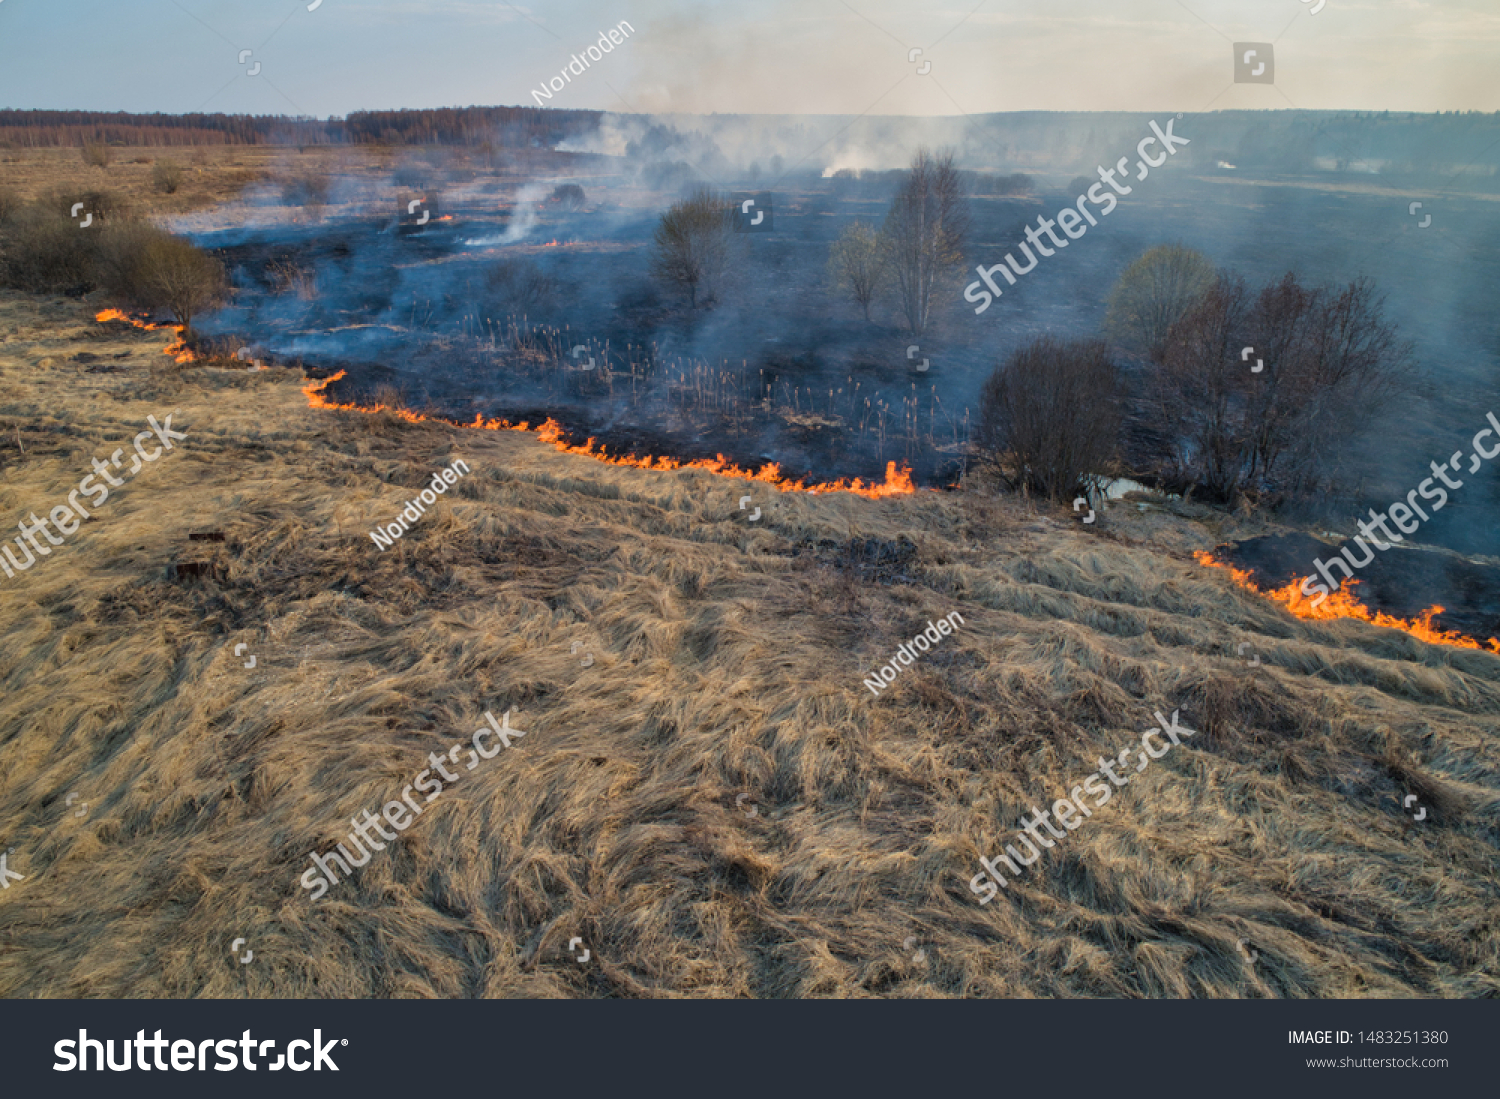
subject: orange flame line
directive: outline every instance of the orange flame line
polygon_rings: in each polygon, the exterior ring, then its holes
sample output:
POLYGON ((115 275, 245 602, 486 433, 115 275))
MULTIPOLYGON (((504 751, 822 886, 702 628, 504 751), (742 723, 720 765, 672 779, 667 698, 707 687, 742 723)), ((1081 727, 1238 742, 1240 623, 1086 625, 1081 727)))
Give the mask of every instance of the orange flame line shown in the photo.
POLYGON ((343 370, 326 379, 310 381, 302 390, 312 408, 370 413, 388 410, 409 423, 432 421, 467 429, 529 431, 561 452, 582 455, 607 464, 657 471, 700 470, 723 476, 770 484, 781 490, 812 493, 846 492, 873 499, 910 494, 916 491, 909 468, 889 460, 884 482, 867 482, 858 478, 808 484, 781 477, 778 463, 771 463, 754 471, 743 469, 729 462, 721 455, 713 459, 682 460, 659 456, 638 457, 606 454, 591 436, 583 446, 564 441, 562 427, 551 418, 534 428, 527 422, 514 423, 500 419, 485 419, 477 414, 473 422, 462 422, 382 405, 367 406, 337 403, 322 395, 327 387, 345 376, 343 370))
POLYGON ((110 308, 98 312, 95 317, 96 322, 121 321, 144 330, 154 330, 169 329, 176 333, 176 341, 163 349, 163 353, 174 356, 175 362, 182 364, 195 361, 196 357, 192 351, 186 348, 183 336, 184 326, 178 325, 150 323, 131 316, 118 309, 110 308))
POLYGON ((1266 590, 1255 583, 1252 571, 1236 568, 1205 551, 1195 551, 1193 556, 1202 565, 1228 571, 1236 584, 1250 591, 1281 603, 1296 617, 1309 620, 1357 619, 1382 627, 1401 630, 1425 642, 1500 653, 1500 641, 1492 637, 1483 643, 1455 631, 1447 631, 1434 626, 1432 620, 1446 609, 1441 605, 1432 605, 1412 621, 1379 611, 1372 611, 1351 592, 1360 581, 1346 580, 1319 604, 1300 590, 1307 577, 1294 579, 1282 587, 1266 590))

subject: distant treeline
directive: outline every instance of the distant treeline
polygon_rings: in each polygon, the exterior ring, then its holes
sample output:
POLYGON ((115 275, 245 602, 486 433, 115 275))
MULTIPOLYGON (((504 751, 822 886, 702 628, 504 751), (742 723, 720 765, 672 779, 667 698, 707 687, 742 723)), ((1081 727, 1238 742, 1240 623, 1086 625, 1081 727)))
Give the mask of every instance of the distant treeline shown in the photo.
POLYGON ((468 107, 413 110, 356 112, 343 119, 322 120, 292 117, 213 114, 133 114, 121 112, 34 110, 0 110, 0 147, 74 147, 86 144, 142 146, 379 144, 386 145, 491 145, 505 147, 551 146, 559 141, 595 130, 603 112, 575 110, 543 110, 533 107, 468 107))
MULTIPOLYGON (((881 170, 838 169, 832 176, 834 193, 846 197, 885 197, 894 193, 909 174, 909 169, 881 170)), ((1003 175, 959 170, 958 175, 967 193, 978 196, 1007 196, 1028 194, 1035 189, 1035 181, 1032 176, 1022 173, 1003 175)))

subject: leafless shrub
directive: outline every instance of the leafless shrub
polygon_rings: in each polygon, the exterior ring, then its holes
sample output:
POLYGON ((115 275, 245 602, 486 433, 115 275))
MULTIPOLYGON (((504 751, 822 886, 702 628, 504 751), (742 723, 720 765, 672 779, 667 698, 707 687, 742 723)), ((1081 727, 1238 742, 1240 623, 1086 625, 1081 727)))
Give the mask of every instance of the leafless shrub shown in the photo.
POLYGON ((1411 384, 1414 374, 1410 346, 1384 318, 1383 303, 1368 280, 1360 278, 1344 287, 1305 287, 1291 273, 1253 296, 1239 277, 1220 277, 1206 296, 1172 327, 1162 359, 1151 372, 1152 413, 1171 440, 1174 477, 1201 485, 1223 501, 1245 495, 1269 506, 1326 495, 1340 490, 1339 456, 1351 437, 1411 384))
POLYGON ((108 190, 73 187, 57 187, 39 196, 38 203, 51 214, 66 218, 73 218, 73 207, 81 203, 83 208, 76 216, 81 220, 88 214, 93 214, 93 225, 98 226, 102 221, 129 216, 130 210, 128 202, 117 192, 108 190))
POLYGON ((982 390, 974 442, 981 456, 993 463, 1012 486, 1056 500, 1067 499, 1084 486, 1089 475, 1104 472, 1114 459, 1121 421, 1119 406, 1120 376, 1104 341, 1063 341, 1045 337, 1017 351, 991 375, 982 390))
POLYGON ((88 231, 81 231, 78 222, 58 214, 43 204, 34 204, 16 210, 6 221, 0 240, 0 286, 34 293, 85 292, 94 288, 97 236, 88 231))
POLYGON ((914 334, 921 334, 927 323, 934 293, 940 276, 961 264, 969 219, 962 181, 951 151, 935 155, 920 147, 885 220, 880 234, 908 328, 914 334))
POLYGON ((521 259, 499 260, 487 270, 484 277, 485 296, 492 305, 494 311, 512 310, 542 306, 551 301, 557 290, 556 281, 533 261, 521 259))
POLYGON ((673 205, 662 217, 654 235, 656 253, 653 259, 653 272, 660 280, 686 291, 692 308, 697 306, 700 292, 709 300, 721 289, 723 281, 741 247, 735 228, 734 207, 728 199, 707 189, 700 189, 673 205))
POLYGON ((220 301, 226 292, 225 275, 221 264, 183 239, 143 223, 130 223, 110 228, 101 238, 101 269, 105 286, 120 300, 135 308, 168 310, 179 324, 190 328, 193 318, 220 301))
POLYGON ((96 143, 85 143, 81 148, 81 158, 86 165, 103 169, 108 167, 114 158, 114 150, 107 145, 95 142, 96 143))
POLYGON ((164 194, 174 194, 180 189, 184 174, 182 166, 175 161, 164 159, 158 159, 152 167, 151 179, 153 187, 164 194))

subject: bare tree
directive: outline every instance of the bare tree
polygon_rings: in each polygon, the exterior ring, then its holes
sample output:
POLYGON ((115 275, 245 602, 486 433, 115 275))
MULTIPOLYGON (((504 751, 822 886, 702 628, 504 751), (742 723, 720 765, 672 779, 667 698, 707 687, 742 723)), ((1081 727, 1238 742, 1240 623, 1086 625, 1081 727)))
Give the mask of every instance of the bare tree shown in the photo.
POLYGON ((1154 420, 1166 436, 1171 455, 1168 474, 1209 488, 1222 498, 1231 499, 1251 471, 1245 468, 1246 399, 1253 376, 1251 363, 1239 363, 1239 370, 1231 369, 1247 330, 1248 292, 1240 277, 1226 274, 1169 330, 1164 349, 1150 377, 1154 420))
POLYGON ((931 153, 920 147, 887 215, 881 231, 883 246, 910 331, 919 335, 927 325, 934 291, 941 275, 960 266, 970 218, 959 171, 954 165, 952 152, 931 153))
POLYGON ((832 246, 830 254, 829 271, 834 285, 849 294, 862 309, 866 321, 870 321, 870 306, 879 288, 883 273, 883 258, 878 234, 870 227, 859 221, 847 226, 832 246))
POLYGON ((1104 340, 1065 341, 1044 337, 1017 351, 991 375, 981 390, 979 419, 974 439, 981 456, 992 462, 1012 486, 1056 500, 1068 499, 1095 474, 1103 473, 1115 455, 1121 424, 1119 405, 1120 377, 1104 340))
POLYGON ((1150 249, 1127 267, 1114 286, 1109 299, 1105 323, 1106 332, 1121 345, 1143 353, 1152 360, 1159 360, 1165 350, 1168 330, 1214 285, 1215 273, 1213 265, 1199 253, 1180 245, 1162 245, 1150 249))
POLYGON ((734 206, 728 199, 707 189, 700 190, 675 204, 663 215, 653 237, 657 251, 653 261, 653 272, 659 279, 687 291, 691 307, 696 307, 700 291, 710 299, 722 283, 740 249, 735 227, 734 206))
POLYGON ((1224 276, 1171 330, 1163 356, 1152 372, 1154 416, 1170 438, 1176 475, 1230 502, 1243 495, 1271 505, 1326 496, 1340 489, 1339 458, 1354 435, 1410 385, 1414 376, 1410 345, 1384 317, 1383 304, 1369 281, 1361 278, 1343 287, 1304 287, 1291 273, 1252 296, 1241 279, 1224 276))

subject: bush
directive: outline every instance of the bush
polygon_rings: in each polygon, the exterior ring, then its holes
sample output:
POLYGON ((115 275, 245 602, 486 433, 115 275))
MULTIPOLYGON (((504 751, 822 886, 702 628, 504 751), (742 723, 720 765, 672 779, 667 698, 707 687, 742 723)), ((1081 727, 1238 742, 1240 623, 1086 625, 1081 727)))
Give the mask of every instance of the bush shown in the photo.
POLYGON ((1171 328, 1166 350, 1150 376, 1151 418, 1165 431, 1173 450, 1171 476, 1202 486, 1223 502, 1234 502, 1242 493, 1270 505, 1325 498, 1339 490, 1337 459, 1357 431, 1413 384, 1411 344, 1400 340, 1370 282, 1361 278, 1345 286, 1305 287, 1289 274, 1253 295, 1239 277, 1221 276, 1196 306, 1171 328), (1247 346, 1263 365, 1258 373, 1242 353, 1247 346))
POLYGON ((162 193, 170 195, 176 193, 180 188, 184 174, 182 166, 175 161, 162 159, 157 161, 152 168, 151 177, 153 187, 162 193))
POLYGON ((281 181, 281 197, 283 204, 308 207, 320 207, 326 204, 330 193, 330 182, 324 177, 311 174, 304 174, 281 181))
POLYGON ((663 215, 654 235, 653 273, 662 281, 674 285, 688 293, 691 307, 696 307, 700 290, 710 298, 716 293, 741 249, 735 226, 734 206, 728 199, 707 189, 699 189, 689 197, 676 203, 663 215))
POLYGON ((22 210, 23 204, 16 193, 7 189, 0 189, 0 226, 14 218, 22 210))
POLYGON ((80 222, 88 214, 93 214, 93 228, 103 221, 126 217, 129 212, 129 205, 117 192, 73 187, 69 188, 53 188, 38 199, 39 204, 50 214, 69 219, 74 218, 72 211, 75 205, 82 203, 83 208, 76 217, 80 222))
POLYGON ((101 281, 117 299, 133 308, 169 311, 178 323, 190 328, 193 318, 218 303, 227 291, 223 265, 187 241, 143 223, 130 223, 109 228, 101 238, 100 265, 101 281))
POLYGON ((81 231, 78 221, 58 215, 41 205, 32 205, 16 211, 7 221, 4 235, 0 239, 0 285, 31 293, 86 292, 94 288, 98 235, 91 229, 81 231))
POLYGON ((1119 408, 1120 376, 1102 340, 1064 342, 1046 336, 1017 351, 989 377, 981 392, 979 417, 974 440, 981 457, 990 461, 1013 487, 1058 501, 1070 498, 1087 485, 1090 475, 1104 473, 1114 458, 1121 424, 1119 408))
POLYGON ((1172 441, 1175 476, 1200 485, 1226 503, 1247 494, 1270 506, 1328 498, 1341 491, 1339 460, 1353 436, 1413 385, 1412 344, 1401 340, 1370 280, 1358 279, 1346 286, 1304 286, 1290 273, 1253 296, 1239 277, 1223 277, 1172 329, 1166 351, 1152 374, 1153 416, 1172 441), (1245 347, 1264 364, 1258 373, 1244 358, 1245 347))
POLYGON ((1191 309, 1215 283, 1215 268, 1203 255, 1181 245, 1162 245, 1150 249, 1127 267, 1111 290, 1105 321, 1106 332, 1121 345, 1159 362, 1165 350, 1169 329, 1191 309))
POLYGON ((550 303, 557 289, 555 281, 532 260, 499 260, 484 274, 485 299, 492 304, 492 312, 503 312, 513 309, 539 307, 550 303))
POLYGON ((114 150, 102 143, 85 143, 81 149, 81 155, 84 163, 89 166, 101 168, 107 168, 114 158, 114 150))
POLYGON ((565 209, 574 210, 582 208, 585 203, 585 194, 583 188, 577 184, 570 183, 556 186, 550 195, 550 201, 560 203, 565 209))
POLYGON ((829 271, 831 280, 836 287, 845 292, 861 307, 866 321, 870 321, 870 306, 881 284, 884 267, 878 234, 870 226, 857 222, 847 226, 830 249, 829 271))

